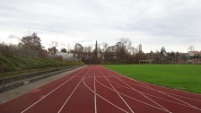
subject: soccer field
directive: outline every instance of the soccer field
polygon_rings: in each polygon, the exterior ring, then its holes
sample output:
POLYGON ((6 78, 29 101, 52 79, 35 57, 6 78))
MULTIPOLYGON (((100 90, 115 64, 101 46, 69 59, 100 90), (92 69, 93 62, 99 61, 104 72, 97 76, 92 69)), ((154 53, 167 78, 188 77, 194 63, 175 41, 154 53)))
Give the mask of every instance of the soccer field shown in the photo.
POLYGON ((181 90, 197 93, 201 94, 201 65, 158 65, 152 64, 150 65, 105 65, 105 67, 120 73, 131 78, 142 81, 158 85, 176 89, 181 90))

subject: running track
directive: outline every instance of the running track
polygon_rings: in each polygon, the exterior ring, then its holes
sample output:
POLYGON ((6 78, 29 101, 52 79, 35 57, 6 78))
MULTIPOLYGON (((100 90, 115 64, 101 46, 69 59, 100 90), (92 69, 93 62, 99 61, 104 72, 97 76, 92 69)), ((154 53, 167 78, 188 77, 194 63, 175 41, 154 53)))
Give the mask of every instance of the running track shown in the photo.
POLYGON ((33 90, 19 97, 1 105, 0 106, 0 113, 201 113, 201 95, 191 94, 193 93, 182 92, 141 82, 126 77, 105 68, 99 65, 90 65, 92 66, 87 66, 62 78, 43 86, 33 90))

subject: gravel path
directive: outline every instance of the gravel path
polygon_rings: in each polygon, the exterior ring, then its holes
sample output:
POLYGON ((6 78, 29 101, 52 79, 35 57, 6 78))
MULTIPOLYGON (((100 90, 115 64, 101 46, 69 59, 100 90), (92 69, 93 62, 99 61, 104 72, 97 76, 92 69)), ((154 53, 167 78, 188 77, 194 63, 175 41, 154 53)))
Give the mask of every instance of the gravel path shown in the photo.
POLYGON ((81 67, 68 71, 52 76, 45 79, 44 79, 34 82, 18 87, 18 88, 7 91, 0 93, 0 104, 4 103, 19 96, 28 92, 34 89, 49 83, 64 76, 68 75, 68 74, 80 69, 84 67, 83 65, 82 67, 81 67))

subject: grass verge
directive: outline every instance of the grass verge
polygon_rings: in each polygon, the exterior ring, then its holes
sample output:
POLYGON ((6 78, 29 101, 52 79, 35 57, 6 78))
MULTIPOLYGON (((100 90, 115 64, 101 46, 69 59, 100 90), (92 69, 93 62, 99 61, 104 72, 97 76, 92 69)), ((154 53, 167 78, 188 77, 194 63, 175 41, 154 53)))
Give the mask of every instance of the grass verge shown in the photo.
POLYGON ((145 82, 167 87, 171 88, 176 89, 187 91, 201 94, 201 65, 157 65, 151 64, 153 65, 105 65, 105 67, 120 73, 131 78, 145 82))

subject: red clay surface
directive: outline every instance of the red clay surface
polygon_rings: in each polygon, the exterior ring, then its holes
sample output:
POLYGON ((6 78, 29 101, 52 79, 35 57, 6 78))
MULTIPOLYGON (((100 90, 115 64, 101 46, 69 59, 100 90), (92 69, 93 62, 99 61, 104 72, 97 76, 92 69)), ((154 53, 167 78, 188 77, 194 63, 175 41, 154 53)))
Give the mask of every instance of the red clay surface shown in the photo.
POLYGON ((186 92, 183 92, 166 88, 145 83, 128 78, 110 70, 98 65, 91 65, 70 74, 49 84, 43 86, 33 90, 19 97, 1 105, 0 106, 0 113, 201 113, 201 95, 198 95, 186 92))

